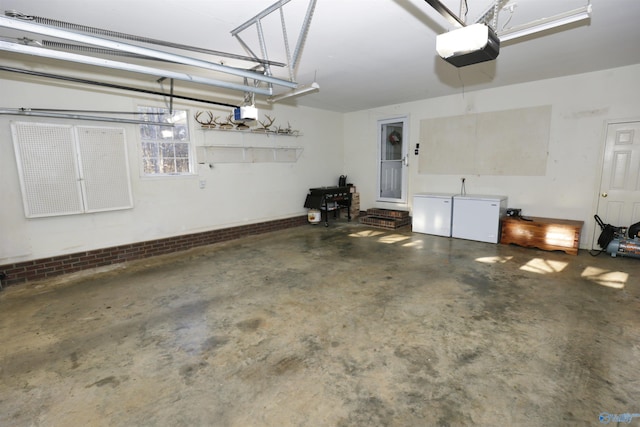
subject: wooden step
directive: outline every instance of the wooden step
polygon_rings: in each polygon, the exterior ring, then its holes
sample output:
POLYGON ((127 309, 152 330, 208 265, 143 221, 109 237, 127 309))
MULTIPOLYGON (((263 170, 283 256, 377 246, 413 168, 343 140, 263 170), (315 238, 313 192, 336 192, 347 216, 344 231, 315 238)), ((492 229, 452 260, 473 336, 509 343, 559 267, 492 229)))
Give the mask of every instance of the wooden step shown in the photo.
POLYGON ((380 228, 391 229, 396 229, 405 226, 409 225, 411 222, 409 218, 403 219, 395 219, 383 218, 368 216, 364 216, 359 219, 361 224, 367 225, 380 228))
POLYGON ((360 217, 360 223, 363 224, 375 227, 389 229, 395 229, 409 225, 412 222, 408 211, 377 208, 371 208, 366 210, 366 215, 360 217))
POLYGON ((376 208, 371 208, 366 210, 366 216, 381 218, 394 219, 405 219, 409 218, 409 212, 407 211, 386 209, 376 208))

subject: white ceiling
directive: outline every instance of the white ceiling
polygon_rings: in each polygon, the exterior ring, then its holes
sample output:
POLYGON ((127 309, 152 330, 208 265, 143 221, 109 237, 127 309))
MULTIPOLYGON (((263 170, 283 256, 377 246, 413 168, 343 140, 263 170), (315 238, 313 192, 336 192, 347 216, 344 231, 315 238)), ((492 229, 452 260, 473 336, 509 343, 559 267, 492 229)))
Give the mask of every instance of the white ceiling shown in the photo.
MULTIPOLYGON (((593 11, 589 21, 502 44, 498 59, 457 69, 439 58, 435 51, 435 36, 454 27, 425 2, 420 0, 318 0, 294 78, 301 85, 317 80, 321 88, 320 92, 295 98, 292 104, 343 112, 354 111, 476 90, 640 63, 640 0, 591 0, 593 11)), ((1 11, 15 10, 32 15, 237 54, 248 54, 229 32, 272 4, 274 0, 0 0, 1 11)), ((515 4, 513 16, 509 22, 509 10, 501 10, 497 24, 498 30, 554 15, 586 5, 588 0, 512 0, 507 4, 515 4)), ((276 13, 262 21, 269 60, 285 62, 280 14, 276 13)), ((293 0, 284 7, 286 28, 292 50, 296 42, 308 0, 293 0)), ((469 10, 466 21, 472 23, 493 4, 493 0, 467 0, 469 10)), ((208 99, 225 96, 221 101, 240 103, 244 94, 224 92, 206 87, 201 89, 208 99)), ((0 52, 0 58, 22 61, 26 68, 37 68, 41 59, 0 52)), ((242 32, 243 38, 256 52, 260 51, 255 29, 242 32)), ((253 64, 226 58, 215 58, 216 62, 247 68, 253 64)), ((442 0, 448 8, 459 15, 461 5, 459 0, 442 0)), ((286 67, 271 67, 275 77, 289 78, 286 67)), ((0 40, 15 41, 16 34, 0 28, 0 40)), ((200 75, 225 79, 230 77, 198 69, 200 75)), ((1 72, 0 78, 12 78, 9 73, 1 72)), ((275 92, 284 92, 286 88, 274 87, 275 92)), ((111 73, 95 78, 103 81, 111 73)), ((255 96, 259 104, 265 96, 255 96)), ((182 85, 176 82, 176 94, 182 85)), ((148 75, 139 79, 151 80, 148 75)))

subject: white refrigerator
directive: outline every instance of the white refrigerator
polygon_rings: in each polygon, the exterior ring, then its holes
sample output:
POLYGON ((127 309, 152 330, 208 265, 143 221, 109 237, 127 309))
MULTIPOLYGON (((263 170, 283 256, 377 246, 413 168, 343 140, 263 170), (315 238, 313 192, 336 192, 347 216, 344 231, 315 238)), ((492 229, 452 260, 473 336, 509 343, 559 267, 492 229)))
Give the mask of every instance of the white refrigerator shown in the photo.
POLYGON ((450 237, 451 235, 451 226, 453 198, 453 194, 443 193, 416 193, 413 197, 412 230, 414 232, 450 237))
POLYGON ((506 196, 486 195, 455 195, 453 198, 452 237, 491 243, 498 243, 500 239, 500 224, 501 218, 505 216, 508 200, 506 196))

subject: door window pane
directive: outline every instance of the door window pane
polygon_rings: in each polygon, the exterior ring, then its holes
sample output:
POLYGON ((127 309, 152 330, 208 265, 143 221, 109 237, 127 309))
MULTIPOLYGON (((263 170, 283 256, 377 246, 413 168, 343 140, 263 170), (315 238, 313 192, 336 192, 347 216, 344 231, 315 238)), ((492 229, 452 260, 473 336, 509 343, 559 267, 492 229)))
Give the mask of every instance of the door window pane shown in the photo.
POLYGON ((402 123, 393 123, 395 124, 383 125, 385 139, 384 142, 384 160, 402 160, 402 123))
POLYGON ((406 200, 406 187, 405 182, 406 168, 405 159, 407 147, 407 119, 401 119, 397 120, 384 120, 379 122, 379 146, 378 192, 379 200, 393 202, 401 202, 406 200))

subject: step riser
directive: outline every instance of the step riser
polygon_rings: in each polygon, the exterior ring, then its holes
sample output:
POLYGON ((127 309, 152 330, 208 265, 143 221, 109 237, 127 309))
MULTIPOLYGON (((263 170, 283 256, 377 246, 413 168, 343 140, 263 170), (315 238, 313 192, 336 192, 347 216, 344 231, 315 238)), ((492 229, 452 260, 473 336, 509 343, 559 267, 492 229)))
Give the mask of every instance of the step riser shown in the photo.
POLYGON ((406 226, 410 224, 410 219, 406 219, 398 220, 388 219, 373 217, 366 216, 360 218, 360 223, 362 224, 380 228, 391 229, 395 229, 406 226))
POLYGON ((409 218, 409 212, 407 211, 394 210, 377 208, 371 208, 366 210, 366 215, 369 216, 381 218, 398 219, 404 219, 409 218))
POLYGON ((395 229, 409 225, 412 222, 408 211, 404 211, 378 208, 371 208, 366 210, 366 215, 360 218, 360 223, 362 224, 385 229, 395 229))

